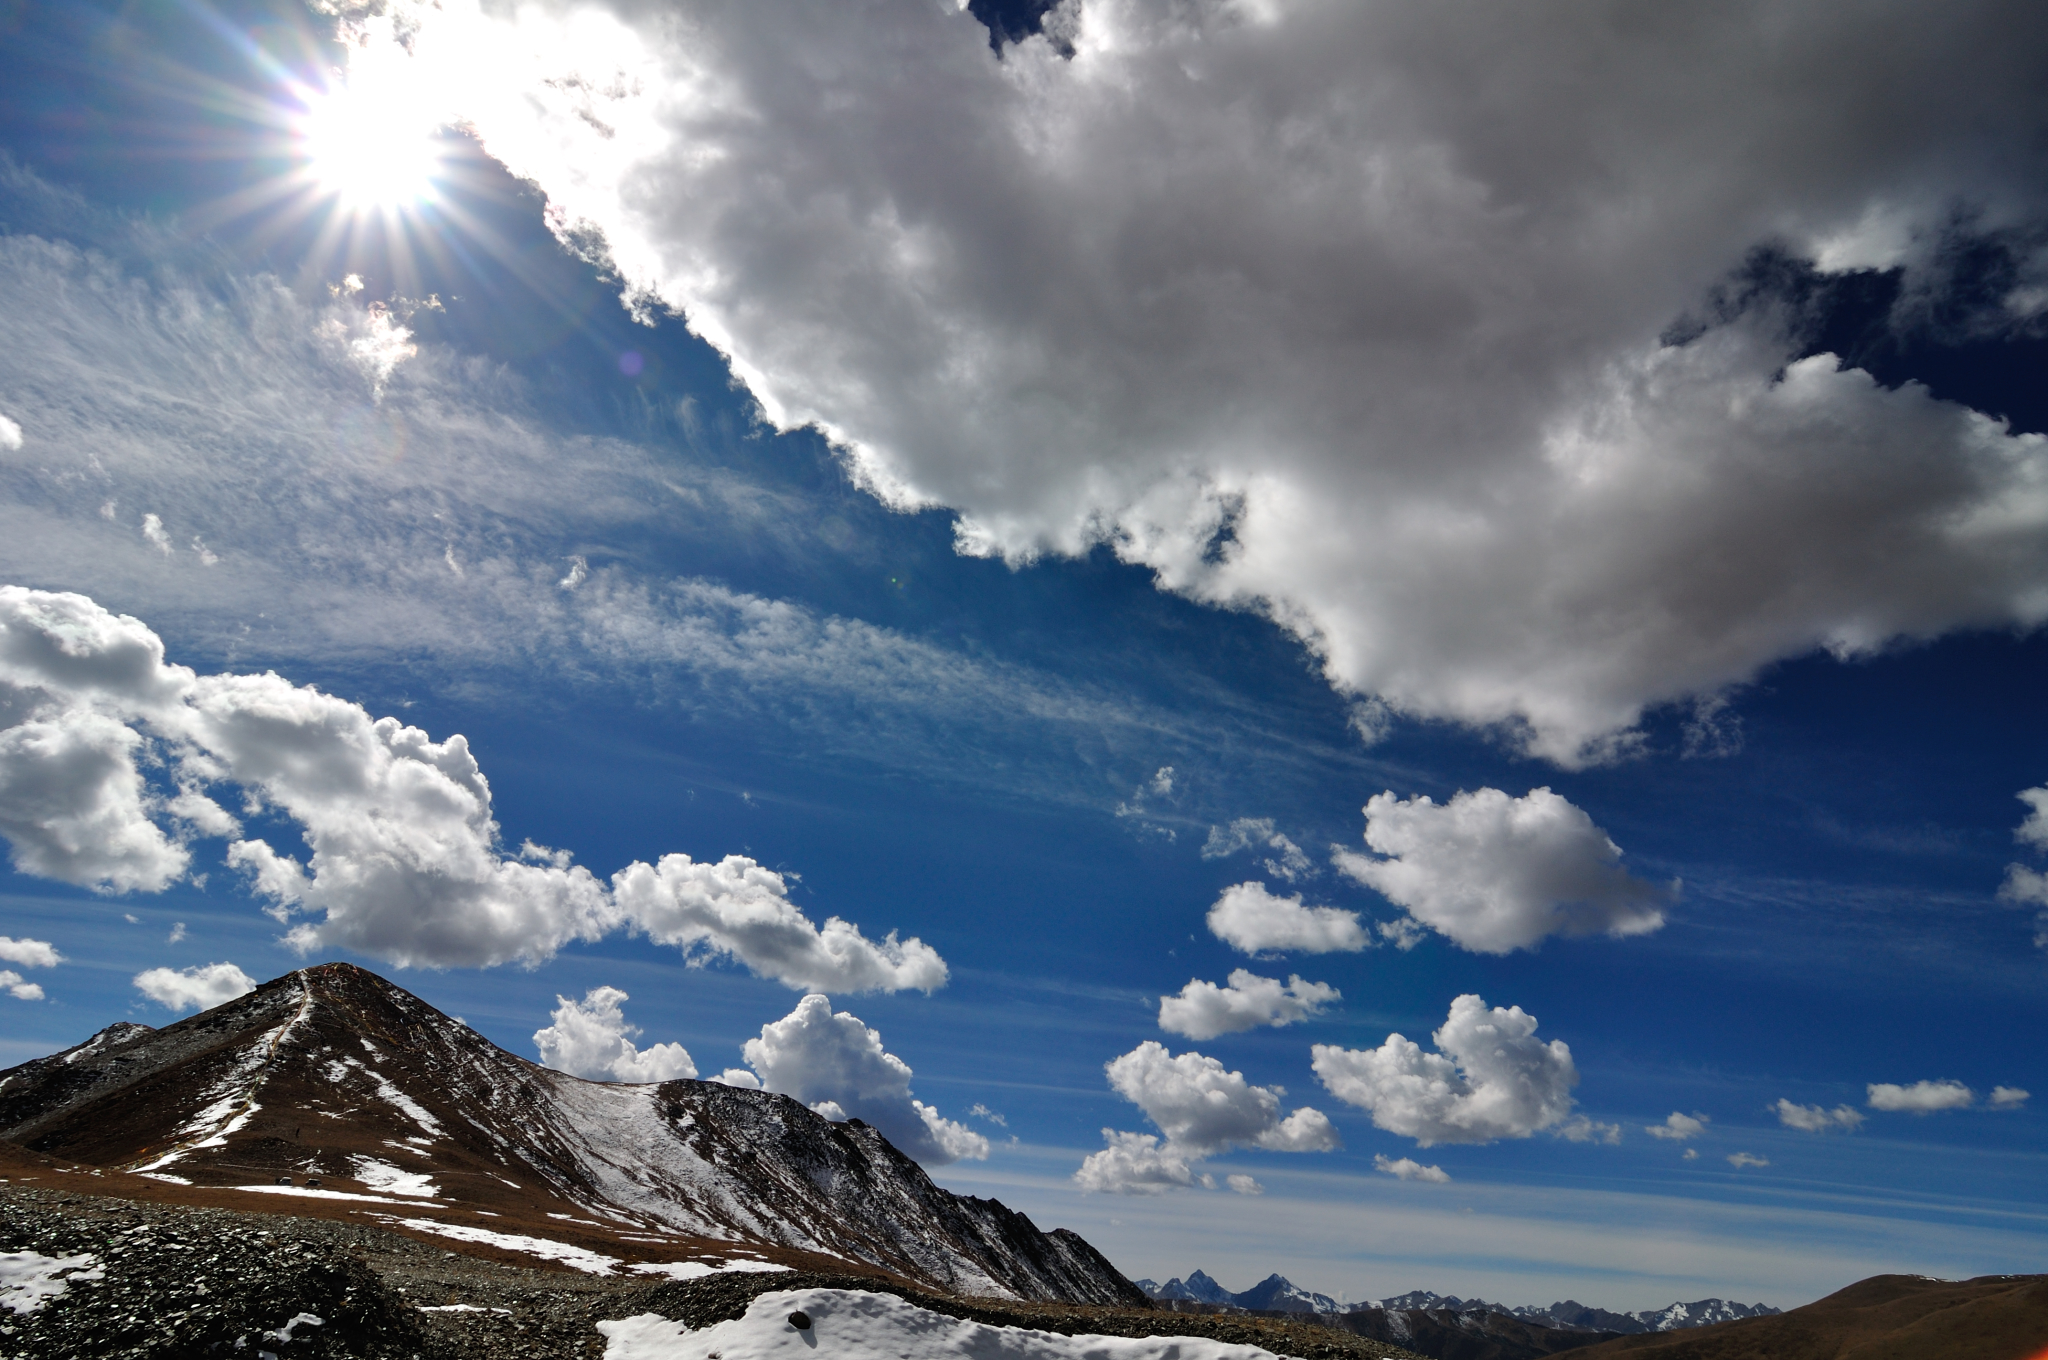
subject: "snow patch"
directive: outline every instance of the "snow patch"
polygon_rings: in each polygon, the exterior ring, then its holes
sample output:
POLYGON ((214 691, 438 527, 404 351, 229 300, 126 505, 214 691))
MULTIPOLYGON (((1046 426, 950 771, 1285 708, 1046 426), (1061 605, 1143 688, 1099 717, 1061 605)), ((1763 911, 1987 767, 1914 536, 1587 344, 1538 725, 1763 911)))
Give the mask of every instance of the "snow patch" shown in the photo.
POLYGON ((664 1276, 674 1280, 689 1280, 722 1273, 771 1273, 788 1271, 793 1268, 785 1265, 757 1260, 731 1259, 721 1265, 702 1261, 690 1261, 636 1264, 628 1268, 635 1273, 664 1276))
POLYGON ((595 1324, 607 1337, 605 1360, 736 1360, 811 1360, 827 1347, 834 1360, 1023 1360, 1273 1360, 1272 1352, 1200 1338, 1076 1336, 976 1323, 921 1309, 892 1296, 860 1291, 814 1289, 768 1293, 756 1298, 742 1318, 697 1331, 652 1314, 595 1324), (812 1326, 801 1331, 787 1320, 794 1310, 807 1314, 812 1326))
POLYGON ((493 1313, 511 1315, 512 1309, 500 1307, 488 1307, 466 1303, 444 1305, 418 1305, 418 1310, 425 1312, 456 1312, 493 1313))
POLYGON ((382 1196, 285 1185, 245 1185, 232 1187, 243 1192, 287 1195, 408 1207, 443 1208, 447 1206, 428 1201, 408 1200, 382 1196))
POLYGON ((375 1216, 411 1229, 435 1234, 461 1241, 490 1245, 547 1259, 596 1275, 608 1275, 621 1263, 619 1259, 556 1241, 518 1234, 502 1233, 460 1224, 451 1224, 429 1219, 391 1219, 383 1214, 375 1216))
POLYGON ((355 1169, 355 1179, 377 1192, 401 1196, 433 1197, 439 1195, 439 1187, 434 1184, 430 1172, 407 1172, 391 1164, 371 1157, 358 1155, 351 1159, 355 1169))
POLYGON ((45 1256, 31 1250, 0 1253, 0 1305, 18 1314, 35 1313, 50 1299, 64 1294, 73 1281, 104 1279, 104 1270, 90 1252, 62 1257, 45 1256))

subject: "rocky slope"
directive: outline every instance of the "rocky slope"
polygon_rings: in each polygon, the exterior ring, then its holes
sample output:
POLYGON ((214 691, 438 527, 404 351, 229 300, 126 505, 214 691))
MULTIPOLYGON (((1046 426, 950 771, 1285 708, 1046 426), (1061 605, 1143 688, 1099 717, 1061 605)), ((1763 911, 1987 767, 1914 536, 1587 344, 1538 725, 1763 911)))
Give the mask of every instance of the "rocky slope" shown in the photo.
POLYGON ((996 1201, 950 1194, 863 1122, 830 1123, 790 1098, 696 1081, 623 1086, 582 1081, 510 1054, 386 980, 349 964, 328 964, 280 977, 243 998, 160 1030, 118 1024, 71 1050, 0 1073, 0 1137, 45 1154, 203 1188, 230 1189, 280 1211, 308 1201, 469 1241, 545 1240, 617 1263, 744 1248, 763 1261, 805 1266, 804 1256, 862 1263, 951 1293, 1092 1303, 1138 1303, 1144 1297, 1083 1239, 1063 1230, 1047 1233, 996 1201))

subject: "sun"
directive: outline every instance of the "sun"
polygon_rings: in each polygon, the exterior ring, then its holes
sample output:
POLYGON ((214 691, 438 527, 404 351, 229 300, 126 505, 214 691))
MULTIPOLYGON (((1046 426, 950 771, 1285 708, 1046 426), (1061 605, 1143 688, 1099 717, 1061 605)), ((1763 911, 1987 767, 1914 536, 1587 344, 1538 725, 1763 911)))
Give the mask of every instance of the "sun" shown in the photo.
POLYGON ((437 119, 393 84, 381 82, 369 86, 338 85, 309 97, 295 130, 308 173, 315 185, 350 209, 394 211, 431 199, 442 160, 437 119))

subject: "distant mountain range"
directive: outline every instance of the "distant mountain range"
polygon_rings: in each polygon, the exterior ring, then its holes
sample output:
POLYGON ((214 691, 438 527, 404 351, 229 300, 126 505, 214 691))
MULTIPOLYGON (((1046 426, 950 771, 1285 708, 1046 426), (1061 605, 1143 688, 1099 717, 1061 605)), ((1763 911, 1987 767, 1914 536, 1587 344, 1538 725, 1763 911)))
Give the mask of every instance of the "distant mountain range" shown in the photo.
POLYGON ((830 1122, 790 1097, 693 1080, 640 1085, 589 1082, 514 1056, 385 979, 350 964, 333 963, 292 972, 239 999, 161 1029, 117 1023, 74 1048, 0 1073, 0 1138, 52 1156, 214 1192, 236 1208, 356 1215, 395 1227, 569 1261, 624 1263, 735 1256, 811 1270, 850 1263, 947 1292, 1063 1302, 1142 1303, 1142 1295, 1089 1243, 1065 1229, 1046 1233, 996 1200, 951 1194, 861 1120, 830 1122))
POLYGON ((1257 1312, 1338 1314, 1378 1310, 1390 1313, 1495 1314, 1544 1327, 1568 1331, 1625 1334, 1665 1332, 1752 1317, 1777 1315, 1781 1310, 1762 1304, 1742 1304, 1714 1298, 1627 1314, 1599 1309, 1568 1300, 1542 1307, 1512 1306, 1421 1291, 1360 1303, 1342 1304, 1328 1296, 1302 1289, 1276 1273, 1246 1291, 1231 1292, 1199 1269, 1184 1279, 1175 1278, 1162 1285, 1147 1279, 1133 1282, 1153 1300, 1184 1301, 1257 1312))

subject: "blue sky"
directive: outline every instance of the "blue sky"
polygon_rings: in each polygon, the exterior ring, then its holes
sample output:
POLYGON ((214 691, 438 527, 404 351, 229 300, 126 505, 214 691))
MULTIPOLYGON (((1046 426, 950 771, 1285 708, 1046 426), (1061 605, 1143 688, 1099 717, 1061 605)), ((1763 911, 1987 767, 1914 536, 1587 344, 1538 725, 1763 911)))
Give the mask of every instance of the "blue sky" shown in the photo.
POLYGON ((309 960, 355 958, 521 1053, 607 1076, 721 1072, 869 1118, 920 1152, 940 1182, 1082 1231, 1134 1277, 1206 1269, 1237 1289, 1270 1272, 1352 1299, 1413 1289, 1636 1308, 1716 1294, 1791 1306, 1879 1270, 1953 1276, 2029 1269, 2048 1235, 2039 1129, 2043 967, 2021 793, 2048 781, 2043 236, 2039 76, 1999 6, 1972 7, 1932 42, 1848 6, 1790 29, 1766 62, 1739 17, 1608 29, 1590 7, 1507 43, 1464 10, 1090 0, 1031 38, 1027 14, 924 4, 647 8, 300 10, 293 6, 24 7, 0 51, 0 581, 10 585, 0 930, 10 947, 0 1061, 26 1060, 125 1017, 156 1024, 309 960), (158 637, 176 695, 54 678, 22 640, 61 634, 88 651, 158 637), (458 816, 436 799, 464 784, 457 733, 490 789, 458 816), (1843 30, 1869 35, 1868 75, 1820 60, 1843 30), (326 99, 366 166, 307 133, 326 99), (1504 1034, 1459 1047, 1461 996, 1504 1034), (862 1022, 797 1023, 810 989, 862 1022), (426 147, 422 181, 382 182, 426 147), (660 892, 611 876, 661 865, 660 892))

